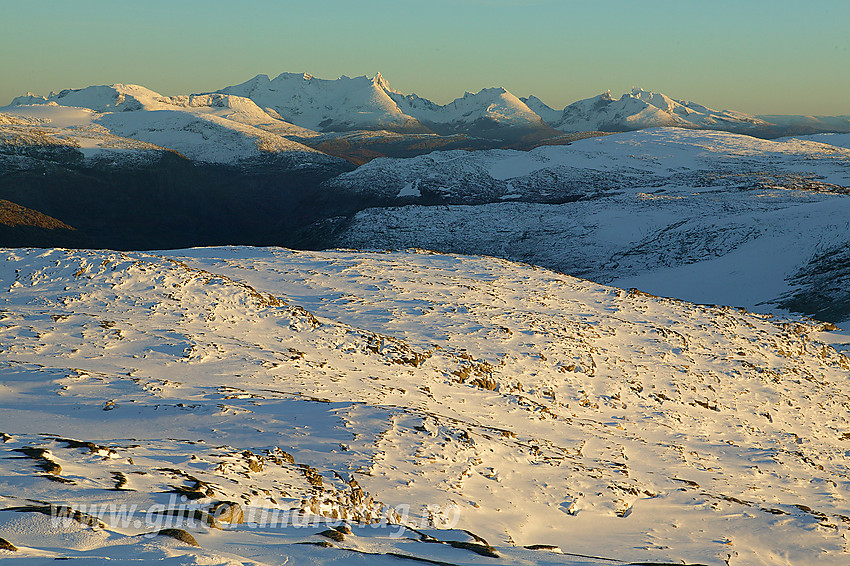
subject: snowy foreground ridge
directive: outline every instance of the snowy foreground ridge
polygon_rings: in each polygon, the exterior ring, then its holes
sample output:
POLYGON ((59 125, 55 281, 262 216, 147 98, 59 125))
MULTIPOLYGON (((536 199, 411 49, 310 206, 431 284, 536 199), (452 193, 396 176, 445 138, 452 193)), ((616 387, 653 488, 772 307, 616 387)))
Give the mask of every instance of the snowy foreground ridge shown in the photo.
POLYGON ((11 563, 53 563, 55 558, 85 558, 119 564, 158 559, 174 564, 615 564, 661 562, 716 564, 848 564, 849 359, 832 347, 843 339, 830 325, 801 320, 780 320, 723 306, 700 306, 605 286, 504 260, 424 253, 297 252, 284 249, 208 248, 155 254, 54 250, 4 250, 0 270, 0 443, 0 556, 11 563))

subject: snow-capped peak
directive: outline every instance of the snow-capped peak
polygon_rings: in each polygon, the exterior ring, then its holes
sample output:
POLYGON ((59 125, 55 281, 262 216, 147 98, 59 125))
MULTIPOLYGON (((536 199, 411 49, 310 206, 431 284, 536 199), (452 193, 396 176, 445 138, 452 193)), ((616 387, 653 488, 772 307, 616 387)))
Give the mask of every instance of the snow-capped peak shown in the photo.
MULTIPOLYGON (((664 94, 635 86, 616 100, 609 89, 596 96, 570 104, 562 111, 554 109, 535 96, 519 99, 503 87, 491 87, 467 93, 444 106, 413 94, 405 94, 393 89, 381 73, 351 77, 344 75, 332 80, 317 78, 307 72, 293 73, 284 72, 273 78, 261 73, 243 83, 221 89, 212 94, 165 97, 141 86, 120 84, 59 91, 46 97, 29 94, 13 99, 12 105, 50 105, 87 108, 99 112, 150 110, 174 110, 174 106, 231 109, 226 113, 216 110, 218 116, 251 125, 276 121, 268 131, 301 136, 314 136, 319 132, 343 132, 363 130, 449 135, 459 134, 503 141, 520 137, 522 142, 560 136, 561 132, 604 131, 627 131, 653 127, 678 127, 721 130, 767 136, 778 135, 785 127, 770 117, 763 119, 739 112, 719 111, 697 103, 674 99, 664 94)), ((847 129, 845 120, 839 123, 839 129, 847 129)))
POLYGON ((667 112, 676 112, 680 107, 684 107, 684 105, 663 94, 645 90, 638 87, 633 87, 630 94, 623 95, 624 99, 629 98, 639 100, 667 112))
POLYGON ((282 73, 269 82, 253 79, 245 83, 220 89, 219 93, 247 97, 263 108, 271 108, 286 120, 299 126, 319 131, 376 130, 386 130, 412 132, 423 132, 428 131, 412 117, 403 113, 388 94, 389 85, 379 72, 372 78, 364 76, 351 78, 344 75, 334 80, 320 79, 306 73, 282 73))
POLYGON ((635 130, 649 127, 670 126, 706 129, 730 129, 736 131, 748 131, 754 128, 768 127, 768 123, 746 114, 726 111, 717 111, 702 105, 673 99, 663 94, 643 89, 639 87, 633 87, 630 92, 623 95, 619 100, 615 100, 608 91, 595 97, 579 101, 566 107, 561 119, 552 125, 561 131, 570 132, 595 130, 614 131, 622 131, 635 130))
POLYGON ((381 88, 388 91, 392 89, 391 88, 388 81, 382 76, 380 72, 377 72, 373 78, 372 82, 376 87, 381 88))
POLYGON ((554 109, 547 105, 539 98, 533 95, 529 95, 528 97, 520 99, 526 106, 538 115, 548 124, 556 123, 561 118, 563 111, 554 109))

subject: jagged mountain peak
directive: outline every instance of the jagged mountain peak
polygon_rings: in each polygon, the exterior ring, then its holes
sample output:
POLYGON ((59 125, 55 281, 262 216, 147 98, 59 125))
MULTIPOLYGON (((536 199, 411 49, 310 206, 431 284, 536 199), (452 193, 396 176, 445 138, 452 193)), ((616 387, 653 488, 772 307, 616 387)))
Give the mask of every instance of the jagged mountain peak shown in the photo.
POLYGON ((561 119, 563 111, 554 109, 545 103, 539 98, 533 95, 529 95, 520 99, 525 105, 543 119, 547 124, 551 124, 555 123, 561 119))
POLYGON ((627 99, 638 100, 667 112, 676 112, 681 107, 686 107, 683 103, 673 99, 662 93, 658 93, 651 91, 645 90, 639 87, 632 87, 631 92, 623 95, 623 99, 627 99))
MULTIPOLYGON (((722 130, 767 137, 800 132, 850 130, 846 119, 829 121, 795 118, 792 123, 808 124, 795 130, 776 117, 756 117, 744 113, 713 109, 698 103, 675 99, 662 93, 636 86, 615 100, 610 90, 572 104, 561 110, 554 109, 535 96, 519 98, 503 87, 489 87, 470 92, 446 104, 439 104, 415 94, 405 94, 393 89, 382 73, 351 77, 343 75, 335 79, 323 79, 306 72, 295 73, 283 72, 272 78, 265 74, 259 74, 245 82, 210 93, 245 99, 193 99, 188 105, 207 104, 217 108, 229 107, 239 111, 237 120, 253 125, 269 118, 293 125, 299 132, 276 125, 272 131, 296 135, 315 136, 318 132, 389 131, 400 133, 463 135, 503 141, 521 139, 553 137, 566 133, 600 130, 609 131, 628 131, 652 127, 677 127, 722 130)), ((141 86, 129 84, 114 84, 53 92, 47 97, 28 94, 14 99, 12 105, 40 105, 51 104, 86 108, 99 112, 150 110, 172 110, 175 100, 187 96, 167 97, 141 86)))
POLYGON ((273 110, 285 120, 304 128, 320 131, 383 130, 403 132, 424 133, 428 131, 414 118, 401 111, 389 95, 389 84, 379 72, 372 78, 366 76, 350 77, 343 75, 337 79, 321 79, 307 73, 282 73, 268 83, 251 81, 219 90, 219 93, 243 96, 251 99, 261 108, 273 110))
POLYGON ((499 96, 505 94, 510 94, 507 90, 502 87, 485 87, 474 93, 468 91, 464 93, 463 97, 464 99, 469 98, 487 96, 499 96))
POLYGON ((538 97, 534 95, 530 95, 526 97, 520 97, 520 100, 527 104, 530 102, 537 103, 541 104, 550 108, 551 110, 551 107, 550 107, 538 97))
POLYGON ((259 74, 254 77, 248 81, 245 82, 249 83, 266 83, 271 82, 269 75, 265 74, 259 74))
POLYGON ((372 84, 387 91, 391 90, 389 82, 384 78, 380 72, 376 72, 376 73, 372 79, 372 84))
POLYGON ((274 110, 284 119, 297 125, 319 131, 386 130, 418 133, 463 134, 500 139, 516 137, 510 130, 521 129, 523 138, 532 131, 535 138, 550 137, 559 134, 545 124, 539 115, 529 108, 517 97, 502 87, 484 88, 475 93, 470 92, 446 105, 440 105, 416 95, 405 95, 392 89, 386 78, 379 72, 372 77, 362 76, 352 78, 344 75, 334 80, 318 79, 306 74, 283 73, 267 84, 255 79, 242 84, 222 89, 219 93, 243 96, 251 99, 261 108, 274 110))
POLYGON ((475 93, 467 92, 462 96, 445 105, 440 105, 413 95, 407 96, 391 91, 389 95, 399 107, 401 111, 414 117, 434 131, 441 134, 458 133, 490 139, 520 141, 537 140, 556 136, 560 133, 551 128, 540 115, 530 108, 520 99, 502 87, 483 88, 475 93))

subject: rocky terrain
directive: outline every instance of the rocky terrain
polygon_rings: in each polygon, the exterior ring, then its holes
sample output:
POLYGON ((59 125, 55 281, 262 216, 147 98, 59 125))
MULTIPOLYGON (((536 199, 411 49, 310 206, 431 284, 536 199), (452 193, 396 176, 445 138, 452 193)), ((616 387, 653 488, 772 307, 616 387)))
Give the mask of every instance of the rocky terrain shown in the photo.
POLYGON ((543 269, 496 259, 427 253, 299 252, 278 248, 227 247, 157 253, 6 249, 0 269, 0 543, 4 560, 39 564, 64 559, 134 563, 141 559, 212 564, 357 563, 522 564, 843 564, 846 560, 849 414, 847 336, 826 323, 758 315, 734 308, 698 305, 600 285, 543 269))

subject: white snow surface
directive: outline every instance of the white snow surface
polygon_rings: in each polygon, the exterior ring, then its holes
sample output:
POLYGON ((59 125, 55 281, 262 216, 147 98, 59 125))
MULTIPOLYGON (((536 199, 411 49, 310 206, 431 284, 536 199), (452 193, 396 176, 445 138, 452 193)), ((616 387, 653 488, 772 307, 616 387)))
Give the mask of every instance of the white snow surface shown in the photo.
POLYGON ((244 83, 224 88, 220 92, 249 98, 263 108, 271 108, 287 121, 312 130, 392 129, 396 128, 417 130, 422 128, 414 118, 403 113, 388 95, 385 89, 386 84, 380 74, 372 78, 364 76, 352 78, 345 76, 335 80, 318 79, 308 74, 283 73, 271 80, 267 75, 259 75, 244 83))
POLYGON ((377 159, 333 181, 352 190, 385 190, 388 197, 410 195, 408 187, 445 194, 448 206, 402 206, 361 211, 340 231, 335 244, 343 247, 402 249, 413 246, 454 252, 485 254, 520 260, 596 280, 703 303, 735 305, 768 312, 804 286, 796 277, 818 258, 843 254, 850 242, 850 150, 838 146, 844 136, 816 136, 815 140, 836 141, 836 146, 807 138, 770 141, 728 133, 664 128, 586 139, 564 146, 537 148, 529 152, 506 150, 436 153, 407 160, 377 159), (526 202, 503 202, 520 198, 526 202))
MULTIPOLYGON (((691 175, 742 176, 755 173, 810 176, 823 183, 850 186, 849 149, 799 137, 773 141, 733 133, 674 128, 652 128, 639 131, 583 139, 564 146, 542 146, 529 151, 508 150, 464 151, 459 150, 438 152, 406 159, 377 158, 351 172, 341 175, 336 182, 344 186, 374 185, 378 180, 389 185, 388 192, 396 185, 418 179, 444 183, 458 194, 475 189, 467 186, 467 174, 481 177, 480 182, 516 180, 541 172, 556 176, 555 184, 571 177, 595 174, 616 177, 622 186, 659 183, 691 175)), ((700 190, 699 185, 691 185, 691 189, 700 190)))
POLYGON ((599 564, 670 561, 709 564, 847 564, 848 532, 850 361, 827 344, 848 341, 824 324, 759 316, 734 308, 701 306, 607 287, 547 270, 490 258, 424 253, 309 252, 235 247, 147 253, 5 249, 0 266, 0 487, 0 536, 19 549, 0 553, 10 563, 54 563, 55 557, 121 564, 155 559, 171 564, 397 564, 401 556, 456 564, 599 564), (148 535, 163 526, 184 528, 201 546, 148 535), (212 508, 217 500, 238 503, 245 521, 238 523, 212 508), (318 535, 341 521, 351 526, 350 535, 318 535), (50 515, 64 507, 81 512, 54 523, 50 515))
POLYGON ((116 111, 130 111, 154 109, 160 108, 162 95, 143 86, 128 84, 115 84, 111 85, 90 86, 80 89, 66 89, 57 93, 51 92, 47 97, 30 94, 15 98, 9 106, 13 106, 54 103, 61 106, 88 108, 99 112, 116 111))
POLYGON ((557 122, 561 119, 563 112, 562 110, 556 110, 550 107, 541 100, 535 96, 531 95, 528 97, 519 99, 528 106, 527 107, 539 116, 548 124, 552 124, 557 122))
POLYGON ((822 133, 799 136, 795 136, 789 139, 796 139, 808 141, 813 141, 827 144, 839 147, 850 149, 850 133, 822 133))
MULTIPOLYGON (((767 134, 775 129, 791 128, 797 131, 850 131, 850 119, 846 116, 755 116, 728 110, 715 110, 697 103, 674 99, 663 94, 636 88, 615 100, 609 91, 598 96, 576 102, 556 111, 534 95, 521 99, 501 87, 485 88, 476 93, 469 93, 443 106, 414 94, 407 95, 393 89, 382 75, 320 79, 305 73, 282 73, 273 79, 261 74, 241 84, 226 87, 214 93, 165 96, 139 85, 119 84, 70 89, 44 96, 29 94, 13 99, 11 107, 54 104, 66 107, 81 107, 105 113, 176 110, 194 115, 212 115, 299 141, 325 133, 367 130, 414 134, 420 133, 463 134, 500 139, 519 136, 555 137, 558 130, 569 133, 589 131, 628 131, 654 127, 679 127, 767 134)), ((220 144, 227 139, 246 136, 235 145, 235 153, 242 156, 249 141, 258 137, 235 128, 227 135, 219 136, 220 128, 196 125, 210 144, 220 144)), ((172 148, 188 155, 193 153, 204 159, 221 159, 220 153, 214 148, 197 149, 197 136, 184 137, 177 134, 175 144, 186 142, 188 146, 172 148)), ((274 147, 276 151, 306 151, 303 147, 291 146, 278 140, 264 147, 274 147)))
POLYGON ((96 122, 100 114, 87 108, 63 107, 53 104, 46 105, 20 106, 3 108, 0 114, 0 144, 7 147, 48 149, 53 148, 62 148, 80 152, 84 159, 107 159, 119 167, 151 160, 162 154, 165 148, 148 142, 117 135, 96 122))
POLYGON ((542 119, 521 100, 503 88, 486 88, 476 93, 467 92, 461 97, 444 106, 436 105, 415 95, 405 96, 393 91, 389 94, 402 111, 413 116, 424 123, 443 124, 471 124, 480 119, 486 119, 510 127, 540 125, 542 119))
POLYGON ((283 136, 313 137, 318 133, 291 124, 261 109, 250 99, 219 94, 166 97, 140 86, 117 84, 65 91, 45 97, 28 96, 16 98, 10 106, 0 108, 0 113, 22 119, 38 119, 40 129, 50 128, 83 148, 104 148, 104 143, 91 141, 93 132, 109 138, 118 137, 174 150, 198 162, 235 164, 249 159, 281 155, 303 160, 332 159, 309 147, 283 136))
POLYGON ((631 92, 624 94, 618 101, 612 98, 609 91, 598 96, 576 102, 567 106, 559 119, 551 124, 554 128, 567 132, 602 130, 606 131, 631 130, 660 126, 687 127, 724 130, 730 128, 735 129, 770 126, 768 122, 744 113, 724 110, 718 111, 696 103, 672 99, 664 94, 648 91, 635 87, 631 92))

